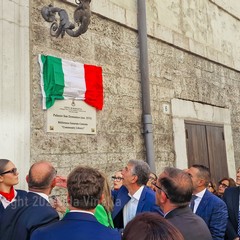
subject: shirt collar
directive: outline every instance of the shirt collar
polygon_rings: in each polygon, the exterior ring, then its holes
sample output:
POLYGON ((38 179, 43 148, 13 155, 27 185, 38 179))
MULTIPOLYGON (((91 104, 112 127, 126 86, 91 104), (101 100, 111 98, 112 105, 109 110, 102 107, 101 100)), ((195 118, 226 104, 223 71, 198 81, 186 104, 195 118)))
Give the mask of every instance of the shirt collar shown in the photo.
POLYGON ((130 197, 135 199, 139 201, 140 198, 143 190, 144 186, 142 186, 132 195, 131 196, 128 192, 128 194, 130 197))
POLYGON ((193 195, 195 195, 199 198, 202 198, 206 191, 206 188, 196 194, 193 195))
POLYGON ((70 210, 70 212, 74 212, 83 213, 94 215, 95 214, 89 211, 79 210, 70 210))
POLYGON ((47 195, 43 193, 31 191, 28 191, 36 194, 37 194, 42 197, 47 201, 49 202, 49 198, 48 195, 47 195))

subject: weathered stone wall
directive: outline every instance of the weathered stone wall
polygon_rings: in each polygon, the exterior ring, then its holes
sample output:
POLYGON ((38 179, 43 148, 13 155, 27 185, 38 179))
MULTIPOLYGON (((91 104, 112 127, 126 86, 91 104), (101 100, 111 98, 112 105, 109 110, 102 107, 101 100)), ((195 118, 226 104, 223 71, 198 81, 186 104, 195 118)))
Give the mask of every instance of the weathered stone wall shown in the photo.
MULTIPOLYGON (((95 15, 92 16, 90 28, 87 33, 78 38, 72 38, 66 35, 63 39, 57 39, 50 37, 49 32, 50 24, 44 21, 40 14, 40 10, 44 3, 47 5, 48 1, 33 1, 32 14, 33 18, 32 27, 32 114, 31 141, 31 161, 34 162, 41 159, 45 159, 53 162, 58 169, 58 173, 64 175, 68 174, 73 167, 79 164, 84 164, 96 167, 109 174, 115 170, 121 169, 127 160, 133 158, 144 159, 143 146, 143 141, 141 131, 141 97, 139 76, 138 61, 137 34, 134 32, 108 20, 102 19, 95 15), (42 110, 41 101, 39 66, 37 60, 37 55, 40 53, 58 56, 66 59, 70 59, 84 63, 99 65, 103 67, 104 91, 104 106, 103 110, 97 112, 97 134, 93 135, 46 133, 46 112, 42 110)), ((70 5, 66 5, 67 12, 73 12, 74 8, 70 5)))
MULTIPOLYGON (((139 62, 138 37, 137 32, 93 13, 89 30, 79 38, 72 38, 66 35, 63 39, 50 38, 49 31, 50 24, 44 21, 40 14, 41 7, 50 3, 46 0, 34 0, 32 4, 31 12, 32 18, 31 30, 32 34, 31 39, 32 45, 31 58, 32 74, 31 72, 32 86, 31 97, 32 101, 31 126, 31 162, 43 159, 51 161, 58 169, 58 174, 65 175, 75 166, 79 164, 91 165, 100 169, 109 175, 114 171, 122 168, 127 161, 132 158, 145 159, 141 120, 141 92, 139 62), (92 135, 49 133, 46 132, 46 112, 42 110, 41 105, 40 77, 37 56, 40 53, 52 55, 85 63, 99 65, 103 67, 104 90, 104 107, 102 111, 97 112, 97 135, 92 135)), ((173 140, 172 118, 171 114, 163 114, 162 104, 170 104, 171 98, 178 98, 227 108, 231 110, 235 156, 240 161, 240 109, 239 105, 240 97, 240 73, 230 69, 174 47, 163 42, 156 38, 148 38, 149 52, 149 64, 152 114, 154 127, 154 143, 157 172, 161 171, 164 166, 173 166, 175 159, 173 140)), ((62 5, 69 12, 73 12, 74 6, 57 2, 58 7, 62 5)))
POLYGON ((169 165, 168 161, 174 162, 173 136, 172 121, 172 116, 163 113, 162 104, 170 104, 171 99, 176 98, 196 102, 207 104, 223 108, 230 109, 232 126, 235 157, 237 165, 240 164, 239 139, 240 135, 239 122, 240 81, 239 80, 240 74, 236 71, 232 70, 220 65, 170 46, 155 39, 149 39, 149 59, 151 86, 151 95, 153 110, 154 133, 157 164, 159 169, 164 165, 169 165))

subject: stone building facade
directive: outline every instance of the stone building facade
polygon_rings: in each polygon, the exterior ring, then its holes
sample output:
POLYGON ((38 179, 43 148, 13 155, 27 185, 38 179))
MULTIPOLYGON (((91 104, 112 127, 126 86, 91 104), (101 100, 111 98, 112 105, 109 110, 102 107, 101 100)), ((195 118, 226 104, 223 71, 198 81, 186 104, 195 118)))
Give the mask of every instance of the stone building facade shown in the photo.
MULTIPOLYGON (((137 0, 92 0, 91 4, 92 16, 88 31, 76 39, 67 35, 62 38, 51 37, 49 33, 50 24, 43 19, 40 13, 42 7, 51 3, 55 6, 62 7, 72 14, 76 6, 73 0, 62 1, 36 0, 28 2, 4 0, 2 4, 2 30, 1 82, 0 121, 2 136, 0 143, 1 157, 14 159, 23 176, 31 163, 42 159, 51 161, 57 168, 59 174, 65 175, 78 164, 90 165, 98 168, 110 176, 114 171, 122 168, 129 159, 146 159, 142 127, 142 106, 137 17, 137 0), (66 59, 101 66, 103 70, 104 102, 103 110, 97 112, 97 135, 50 133, 46 133, 46 111, 42 110, 39 65, 37 59, 38 54, 52 55, 66 59), (15 9, 14 15, 9 9, 15 9)), ((188 167, 187 158, 184 121, 188 120, 193 121, 220 124, 224 126, 228 171, 230 176, 235 177, 235 169, 240 163, 240 40, 240 13, 235 10, 240 8, 240 4, 235 1, 219 0, 186 1, 176 0, 147 0, 148 53, 151 107, 153 122, 153 131, 156 171, 159 172, 166 166, 188 167)))

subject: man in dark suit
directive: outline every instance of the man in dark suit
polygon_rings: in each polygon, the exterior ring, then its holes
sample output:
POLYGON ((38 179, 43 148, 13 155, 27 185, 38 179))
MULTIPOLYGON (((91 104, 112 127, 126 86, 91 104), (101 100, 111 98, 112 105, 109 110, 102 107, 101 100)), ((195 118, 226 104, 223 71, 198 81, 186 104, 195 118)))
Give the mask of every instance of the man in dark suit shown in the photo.
POLYGON ((165 218, 175 226, 182 234, 185 240, 211 240, 212 238, 209 230, 206 224, 199 216, 195 215, 189 207, 189 202, 191 199, 193 189, 193 185, 190 176, 185 172, 177 168, 173 168, 167 167, 159 177, 156 186, 156 199, 157 203, 161 208, 165 214, 165 218))
POLYGON ((123 229, 129 221, 133 219, 138 213, 150 211, 148 212, 157 212, 160 214, 162 213, 159 207, 155 203, 155 193, 149 188, 145 186, 149 178, 150 169, 147 163, 141 160, 130 160, 127 165, 122 171, 123 181, 123 186, 117 191, 113 191, 114 204, 114 208, 112 214, 113 221, 115 227, 119 229, 123 229))
POLYGON ((1 240, 10 240, 17 239, 26 240, 30 239, 30 235, 32 231, 39 227, 59 220, 58 213, 52 207, 49 202, 48 197, 52 190, 55 185, 56 170, 54 168, 50 163, 45 161, 41 161, 36 163, 32 165, 29 171, 29 175, 27 177, 29 192, 22 198, 17 199, 17 200, 9 205, 5 210, 1 219, 0 226, 0 232, 1 240))
POLYGON ((223 198, 223 199, 227 206, 228 210, 228 215, 229 215, 225 239, 230 240, 239 240, 240 238, 240 236, 238 235, 238 231, 239 211, 239 204, 240 186, 239 188, 240 182, 240 168, 238 168, 236 179, 236 184, 237 182, 238 187, 235 187, 227 188, 224 193, 223 198))
POLYGON ((191 177, 193 182, 193 193, 196 198, 194 202, 193 212, 202 218, 207 224, 212 236, 213 240, 223 240, 225 233, 227 225, 228 218, 227 207, 225 203, 219 198, 213 194, 208 191, 207 188, 209 182, 211 178, 210 173, 208 168, 202 165, 195 164, 190 168, 187 171, 191 177))
POLYGON ((96 170, 92 168, 88 167, 77 167, 72 171, 68 177, 67 182, 68 196, 68 200, 70 212, 66 214, 62 220, 56 223, 51 224, 45 227, 39 228, 32 233, 31 240, 64 240, 68 239, 75 240, 84 240, 88 239, 101 240, 120 240, 121 238, 120 234, 115 230, 107 227, 98 222, 93 213, 94 213, 96 206, 100 203, 103 198, 102 192, 103 192, 104 181, 104 177, 96 170))

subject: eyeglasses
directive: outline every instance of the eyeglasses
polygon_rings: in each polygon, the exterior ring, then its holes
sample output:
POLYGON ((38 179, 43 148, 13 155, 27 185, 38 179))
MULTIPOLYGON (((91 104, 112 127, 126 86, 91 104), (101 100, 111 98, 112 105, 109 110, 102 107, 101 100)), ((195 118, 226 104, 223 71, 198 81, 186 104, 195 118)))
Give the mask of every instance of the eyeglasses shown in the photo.
POLYGON ((119 182, 123 180, 123 178, 121 177, 112 176, 113 181, 115 181, 119 182))
POLYGON ((17 175, 17 168, 13 168, 13 169, 0 173, 0 175, 4 175, 10 173, 16 175, 17 175))
POLYGON ((220 185, 224 188, 228 188, 229 186, 223 183, 219 183, 219 187, 220 185))
POLYGON ((165 192, 167 191, 165 191, 159 186, 154 183, 151 184, 153 185, 161 191, 165 193, 166 196, 169 200, 168 194, 165 192))

